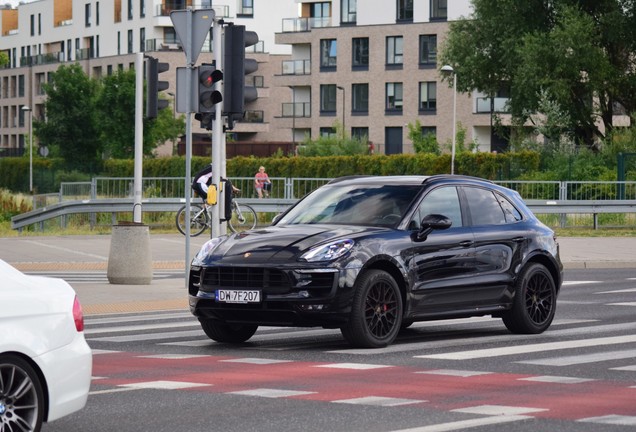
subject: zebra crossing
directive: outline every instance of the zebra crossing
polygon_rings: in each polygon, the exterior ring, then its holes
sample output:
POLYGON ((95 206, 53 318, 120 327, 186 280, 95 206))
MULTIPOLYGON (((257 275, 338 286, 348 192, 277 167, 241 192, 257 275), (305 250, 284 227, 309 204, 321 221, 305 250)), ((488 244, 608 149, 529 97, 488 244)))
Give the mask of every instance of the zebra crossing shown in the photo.
POLYGON ((392 432, 424 432, 455 431, 535 420, 565 420, 604 427, 609 425, 628 431, 636 425, 636 408, 631 401, 636 400, 636 322, 607 323, 592 319, 557 319, 548 333, 534 338, 506 333, 499 320, 484 318, 418 323, 409 328, 410 337, 399 338, 395 344, 380 350, 355 350, 344 344, 338 330, 261 328, 250 343, 237 347, 227 347, 209 340, 187 310, 132 314, 87 317, 85 335, 94 352, 97 370, 106 376, 94 378, 98 386, 91 394, 95 397, 121 392, 157 390, 174 391, 184 390, 228 395, 233 397, 304 400, 338 405, 400 409, 405 407, 427 409, 432 406, 458 416, 456 420, 408 429, 396 429, 392 432), (115 372, 129 362, 136 371, 142 369, 146 361, 148 368, 164 368, 154 376, 147 370, 142 379, 109 377, 107 372, 112 362, 115 372), (495 398, 489 390, 482 398, 490 403, 468 404, 459 408, 444 403, 451 397, 463 402, 466 394, 480 402, 479 390, 488 381, 488 389, 497 388, 495 398), (525 391, 539 385, 551 387, 549 401, 544 400, 543 393, 526 396, 525 391), (249 381, 259 368, 258 376, 267 376, 267 387, 249 381), (585 374, 568 366, 604 365, 585 374), (392 383, 393 393, 382 394, 384 379, 392 383), (563 403, 577 393, 577 404, 563 403), (605 398, 603 407, 595 407, 597 397, 605 398), (237 374, 237 368, 244 368, 244 374, 237 374), (311 362, 307 361, 306 353, 311 352, 311 362), (519 397, 518 388, 526 389, 519 397), (591 395, 585 401, 581 395, 591 395), (350 378, 355 384, 346 384, 350 378))
MULTIPOLYGON (((82 284, 108 283, 107 271, 99 270, 97 271, 78 271, 74 272, 66 271, 31 271, 25 272, 30 275, 50 277, 63 279, 71 285, 82 284)), ((153 280, 163 279, 184 278, 184 270, 153 270, 153 280)))

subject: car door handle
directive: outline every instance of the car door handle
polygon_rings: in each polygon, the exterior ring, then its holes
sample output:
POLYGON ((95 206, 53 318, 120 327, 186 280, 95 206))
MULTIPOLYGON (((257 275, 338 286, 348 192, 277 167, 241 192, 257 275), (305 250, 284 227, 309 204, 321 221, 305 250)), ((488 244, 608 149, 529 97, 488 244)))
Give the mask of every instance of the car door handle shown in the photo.
POLYGON ((459 243, 460 246, 465 247, 469 247, 473 245, 475 241, 467 240, 459 243))
POLYGON ((520 243, 524 241, 525 241, 525 237, 516 237, 511 240, 516 243, 520 243))

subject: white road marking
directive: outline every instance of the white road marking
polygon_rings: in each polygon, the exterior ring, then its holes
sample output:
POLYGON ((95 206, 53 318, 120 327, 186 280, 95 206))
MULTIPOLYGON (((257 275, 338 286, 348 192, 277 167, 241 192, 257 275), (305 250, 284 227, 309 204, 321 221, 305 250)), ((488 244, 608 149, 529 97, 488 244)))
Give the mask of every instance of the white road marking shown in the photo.
POLYGON ((220 360, 220 362, 237 363, 251 364, 258 365, 266 365, 273 364, 286 363, 293 362, 290 360, 277 360, 273 359, 253 358, 237 358, 235 359, 230 359, 220 360))
POLYGON ((393 431, 391 432, 442 432, 463 431, 467 429, 486 426, 522 421, 524 420, 533 419, 533 417, 527 416, 495 416, 493 417, 488 417, 438 424, 412 428, 393 431))
POLYGON ((420 371, 414 373, 421 374, 442 375, 446 376, 463 377, 469 377, 493 374, 494 372, 473 371, 467 370, 440 369, 436 369, 438 370, 420 371))
POLYGON ((636 342, 636 335, 627 335, 623 336, 596 338, 534 344, 485 349, 472 350, 428 355, 415 356, 415 358, 419 358, 449 360, 465 360, 483 358, 488 358, 512 355, 551 351, 578 348, 596 346, 603 346, 627 343, 636 342))
POLYGON ((200 383, 186 382, 170 381, 166 381, 158 380, 160 381, 139 382, 137 383, 123 384, 118 387, 137 389, 154 389, 171 390, 192 388, 201 387, 206 387, 212 386, 212 384, 200 383))
POLYGON ((521 378, 518 380, 523 381, 541 382, 548 383, 571 384, 575 384, 587 382, 591 381, 595 381, 594 379, 582 378, 569 377, 557 376, 534 376, 536 377, 521 378))
POLYGON ((456 412, 474 414, 493 416, 514 416, 534 413, 548 411, 548 409, 540 408, 521 407, 497 405, 483 405, 477 406, 452 410, 451 412, 456 412))
POLYGON ((594 423, 626 426, 636 426, 636 416, 610 415, 605 416, 595 417, 581 419, 577 421, 579 422, 594 423))
POLYGON ((515 363, 549 366, 557 366, 557 367, 591 363, 616 360, 636 357, 636 350, 627 350, 625 351, 613 351, 597 353, 585 355, 567 356, 536 360, 519 361, 515 363))
POLYGON ((226 394, 263 397, 272 398, 280 398, 298 396, 313 394, 316 392, 300 391, 290 390, 274 389, 261 388, 257 389, 247 390, 242 391, 230 392, 226 394))
POLYGON ((393 367, 394 366, 386 365, 365 364, 357 363, 335 363, 333 364, 318 365, 314 367, 327 368, 342 369, 365 370, 369 370, 373 369, 393 367))
POLYGON ((334 403, 346 404, 363 405, 378 406, 387 407, 391 407, 421 403, 428 402, 425 400, 419 400, 387 397, 371 396, 355 398, 350 399, 336 400, 332 401, 334 403))

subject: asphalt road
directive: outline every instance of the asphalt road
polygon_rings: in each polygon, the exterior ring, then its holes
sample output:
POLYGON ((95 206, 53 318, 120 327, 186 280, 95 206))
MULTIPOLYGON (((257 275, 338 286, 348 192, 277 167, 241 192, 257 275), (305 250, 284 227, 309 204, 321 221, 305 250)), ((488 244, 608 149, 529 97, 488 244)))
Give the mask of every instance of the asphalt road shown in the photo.
POLYGON ((237 347, 210 342, 186 310, 153 311, 144 313, 91 315, 86 319, 86 336, 94 352, 94 380, 86 409, 45 426, 45 432, 104 431, 257 431, 261 432, 312 431, 409 431, 413 432, 450 431, 631 431, 636 425, 636 323, 633 318, 636 307, 636 269, 568 269, 553 326, 543 335, 527 336, 511 335, 498 319, 484 318, 417 323, 402 334, 394 345, 380 350, 359 350, 348 348, 337 330, 261 328, 249 342, 237 347))

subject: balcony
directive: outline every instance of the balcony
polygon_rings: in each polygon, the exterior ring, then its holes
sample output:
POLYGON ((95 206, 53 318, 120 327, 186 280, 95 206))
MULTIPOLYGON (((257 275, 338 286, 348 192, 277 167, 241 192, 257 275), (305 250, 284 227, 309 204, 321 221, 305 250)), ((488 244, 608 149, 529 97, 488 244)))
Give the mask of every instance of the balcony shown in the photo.
POLYGON ((307 118, 311 117, 311 104, 308 102, 298 102, 294 103, 282 103, 282 118, 307 118))
POLYGON ((493 104, 491 108, 491 98, 485 97, 476 98, 476 108, 475 113, 479 114, 484 113, 508 113, 509 111, 507 104, 510 98, 499 97, 498 99, 497 97, 492 100, 493 104))
MULTIPOLYGON (((155 5, 155 11, 154 16, 159 17, 163 16, 168 17, 172 11, 177 10, 185 10, 186 6, 181 2, 174 1, 176 2, 165 2, 165 4, 155 5)), ((194 10, 201 9, 207 9, 212 8, 215 13, 215 18, 229 18, 229 6, 225 5, 218 5, 210 6, 208 3, 210 2, 196 2, 193 6, 194 10)))
POLYGON ((311 75, 311 60, 286 60, 282 62, 282 75, 311 75))
POLYGON ((298 32, 305 32, 309 31, 313 28, 331 27, 331 17, 322 17, 320 18, 291 18, 283 19, 282 31, 283 33, 298 32))
POLYGON ((20 57, 20 66, 32 66, 50 64, 63 62, 65 60, 65 56, 63 52, 55 52, 51 53, 42 54, 28 57, 20 57))

